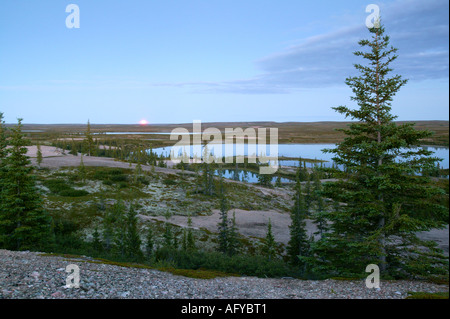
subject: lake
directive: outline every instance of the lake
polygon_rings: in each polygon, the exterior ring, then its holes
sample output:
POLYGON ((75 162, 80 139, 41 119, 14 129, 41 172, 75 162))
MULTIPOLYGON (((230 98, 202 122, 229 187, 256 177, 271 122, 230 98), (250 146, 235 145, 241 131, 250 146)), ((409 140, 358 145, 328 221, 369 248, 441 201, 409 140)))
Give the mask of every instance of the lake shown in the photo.
MULTIPOLYGON (((326 148, 334 148, 336 144, 278 144, 278 157, 291 157, 296 158, 301 157, 307 159, 314 159, 327 161, 322 164, 326 167, 330 167, 332 164, 332 158, 335 155, 331 153, 323 153, 322 150, 326 148)), ((435 156, 443 159, 440 163, 441 168, 449 168, 449 147, 429 146, 423 146, 423 148, 433 151, 435 156)), ((240 156, 249 156, 249 149, 247 144, 233 144, 233 154, 240 156)), ((268 155, 272 156, 277 154, 271 154, 270 149, 266 144, 256 146, 256 154, 260 154, 263 150, 268 155)), ((171 147, 163 147, 152 150, 159 155, 164 155, 169 156, 170 154, 171 147)), ((292 166, 298 166, 298 160, 281 160, 279 165, 292 166)), ((217 148, 210 150, 215 154, 220 154, 220 149, 222 149, 222 155, 227 153, 224 146, 220 144, 217 144, 217 148), (218 151, 216 153, 212 151, 218 151)), ((195 154, 201 154, 201 149, 197 145, 195 154)), ((190 153, 194 155, 194 147, 190 146, 190 153)), ((250 155, 255 154, 255 150, 251 147, 250 151, 250 155)), ((184 150, 180 148, 178 153, 180 156, 184 150)), ((188 150, 187 145, 184 149, 187 153, 188 150)), ((307 166, 312 166, 312 163, 307 163, 307 166)))
MULTIPOLYGON (((228 179, 251 183, 258 183, 258 178, 259 174, 248 171, 240 170, 236 171, 231 169, 227 169, 222 172, 223 177, 228 179)), ((281 178, 281 183, 289 183, 293 182, 292 180, 285 178, 281 178)), ((271 181, 272 184, 275 184, 277 177, 273 177, 271 181)), ((214 173, 219 176, 219 174, 218 170, 214 173)))

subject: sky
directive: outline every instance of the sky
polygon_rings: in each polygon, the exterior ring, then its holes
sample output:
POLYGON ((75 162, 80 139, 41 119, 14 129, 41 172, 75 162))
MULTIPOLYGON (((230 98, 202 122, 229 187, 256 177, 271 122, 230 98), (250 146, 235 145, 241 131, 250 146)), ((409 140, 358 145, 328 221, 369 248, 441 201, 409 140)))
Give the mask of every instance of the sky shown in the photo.
POLYGON ((395 96, 391 112, 401 120, 449 120, 449 0, 346 0, 342 1, 254 0, 0 0, 0 112, 4 113, 6 123, 16 123, 19 117, 26 123, 46 124, 63 123, 120 124, 135 124, 144 119, 150 123, 190 123, 195 120, 206 122, 274 121, 281 122, 342 121, 346 119, 331 108, 342 105, 356 107, 351 90, 345 83, 346 78, 357 74, 353 64, 365 62, 352 53, 360 48, 357 41, 371 37, 366 27, 367 5, 378 4, 384 26, 399 57, 392 65, 393 72, 410 81, 395 96), (65 21, 71 13, 65 10, 70 3, 79 7, 79 28, 68 28, 65 21))

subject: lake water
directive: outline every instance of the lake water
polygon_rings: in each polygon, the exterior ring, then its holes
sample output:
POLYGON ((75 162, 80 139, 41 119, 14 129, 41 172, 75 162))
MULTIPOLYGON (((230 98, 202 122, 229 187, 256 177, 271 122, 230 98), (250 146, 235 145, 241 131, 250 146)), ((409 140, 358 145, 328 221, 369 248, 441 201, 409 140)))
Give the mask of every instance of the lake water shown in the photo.
MULTIPOLYGON (((228 179, 241 181, 251 183, 258 183, 258 177, 259 175, 255 173, 247 171, 239 170, 236 172, 233 170, 225 170, 221 173, 223 177, 228 179)), ((292 182, 292 180, 285 178, 281 178, 281 183, 288 183, 292 182)), ((271 183, 275 184, 277 177, 273 177, 271 183)), ((216 170, 216 175, 218 175, 218 173, 216 170)))
MULTIPOLYGON (((272 151, 268 145, 265 144, 256 146, 256 153, 254 148, 250 147, 250 155, 259 154, 264 151, 269 156, 287 157, 323 160, 327 162, 322 163, 326 167, 330 167, 332 164, 333 153, 325 153, 321 150, 328 148, 332 149, 336 144, 278 144, 277 150, 272 149, 272 151)), ((444 159, 440 163, 441 168, 449 168, 449 147, 427 146, 422 147, 434 152, 433 156, 444 159)), ((249 156, 249 148, 247 144, 233 144, 232 147, 233 150, 231 155, 245 156, 249 156)), ((184 150, 188 155, 190 150, 191 157, 194 154, 202 154, 202 146, 191 146, 177 149, 179 155, 182 155, 184 150)), ((218 144, 210 150, 213 154, 221 155, 228 155, 224 145, 218 144)), ((171 147, 155 148, 153 152, 162 155, 170 156, 171 147)), ((292 166, 298 166, 298 160, 281 160, 279 165, 292 166)), ((312 164, 305 163, 309 166, 311 166, 315 164, 312 164)))

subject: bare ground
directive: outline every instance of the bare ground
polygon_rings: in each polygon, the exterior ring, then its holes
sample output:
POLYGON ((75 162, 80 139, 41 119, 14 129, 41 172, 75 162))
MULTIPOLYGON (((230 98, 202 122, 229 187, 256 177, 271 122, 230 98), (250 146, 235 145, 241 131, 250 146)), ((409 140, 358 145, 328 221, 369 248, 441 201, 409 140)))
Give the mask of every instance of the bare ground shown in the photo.
MULTIPOLYGON (((41 151, 43 156, 43 160, 40 167, 47 168, 75 167, 81 165, 81 158, 83 158, 83 163, 85 166, 106 167, 129 168, 135 169, 136 165, 135 163, 130 166, 130 163, 116 160, 112 158, 89 156, 85 156, 81 157, 81 155, 77 156, 66 153, 64 155, 59 148, 48 146, 41 146, 41 151)), ((28 146, 28 151, 27 155, 31 158, 32 165, 37 165, 36 157, 37 151, 37 146, 28 146)), ((165 168, 155 167, 155 171, 170 174, 177 174, 176 170, 165 168)), ((150 171, 153 167, 143 165, 142 170, 150 171)), ((190 172, 186 170, 185 174, 189 174, 190 172)))

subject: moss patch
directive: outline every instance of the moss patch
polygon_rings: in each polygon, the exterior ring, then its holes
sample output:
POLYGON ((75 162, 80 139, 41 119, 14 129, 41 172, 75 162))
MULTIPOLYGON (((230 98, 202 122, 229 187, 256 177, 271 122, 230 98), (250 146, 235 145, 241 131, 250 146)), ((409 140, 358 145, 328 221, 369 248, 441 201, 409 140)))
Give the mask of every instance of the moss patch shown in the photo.
POLYGON ((178 269, 171 267, 160 267, 162 268, 158 268, 158 270, 172 273, 172 274, 191 278, 204 279, 211 279, 219 277, 228 277, 233 276, 235 277, 240 275, 228 273, 218 271, 202 269, 198 269, 194 270, 190 269, 178 269))
POLYGON ((408 292, 409 296, 406 297, 406 299, 449 299, 449 292, 439 292, 435 293, 419 292, 408 292))

